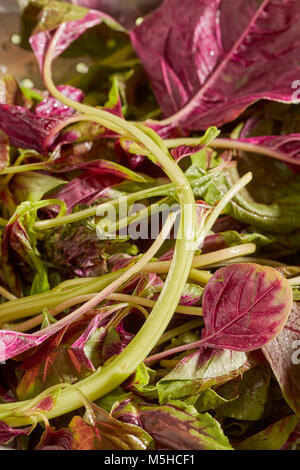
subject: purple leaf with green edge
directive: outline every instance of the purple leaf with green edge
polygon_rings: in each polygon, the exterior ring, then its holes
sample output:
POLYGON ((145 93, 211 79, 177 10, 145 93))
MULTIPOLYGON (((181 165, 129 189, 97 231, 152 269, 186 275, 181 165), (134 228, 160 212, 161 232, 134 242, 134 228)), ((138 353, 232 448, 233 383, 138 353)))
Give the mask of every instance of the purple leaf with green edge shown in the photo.
POLYGON ((38 22, 29 40, 31 46, 36 56, 40 68, 43 73, 44 60, 50 45, 55 34, 55 44, 52 51, 51 59, 53 60, 60 55, 77 39, 87 30, 102 23, 117 31, 125 31, 120 24, 107 14, 94 10, 89 10, 76 6, 70 6, 57 1, 47 2, 43 1, 34 2, 36 7, 41 10, 36 19, 38 22))
POLYGON ((283 445, 286 441, 298 423, 299 419, 296 415, 291 415, 277 421, 258 433, 253 435, 246 439, 236 446, 236 450, 279 450, 283 445))
POLYGON ((102 358, 103 364, 110 358, 121 353, 126 347, 134 337, 134 334, 126 331, 121 321, 116 328, 111 328, 108 330, 102 345, 102 358))
POLYGON ((8 137, 4 132, 0 131, 0 172, 6 168, 9 164, 9 142, 8 137))
POLYGON ((299 353, 300 339, 300 311, 299 304, 294 302, 287 322, 279 335, 269 343, 264 346, 262 350, 280 386, 283 395, 290 407, 294 410, 296 414, 300 415, 300 401, 299 397, 300 385, 299 353))
POLYGON ((143 398, 152 401, 158 398, 158 394, 156 386, 151 384, 155 377, 156 373, 157 372, 147 367, 142 362, 137 368, 130 378, 122 384, 122 388, 125 390, 143 398))
POLYGON ((57 400, 57 399, 60 395, 61 390, 59 388, 47 396, 41 399, 37 404, 32 407, 33 410, 35 410, 43 412, 47 412, 51 410, 55 404, 57 400))
POLYGON ((89 369, 86 364, 79 362, 78 358, 74 352, 70 347, 74 340, 74 330, 82 328, 83 321, 62 329, 50 338, 35 352, 31 356, 18 366, 16 372, 19 378, 19 382, 16 391, 19 400, 31 398, 52 386, 61 383, 74 383, 89 375, 95 368, 89 369))
POLYGON ((96 404, 89 402, 89 407, 84 418, 85 422, 93 428, 95 435, 99 436, 101 440, 101 449, 106 450, 150 450, 154 448, 153 440, 149 434, 141 427, 129 423, 123 422, 115 418, 99 407, 96 404))
MULTIPOLYGON (((5 228, 2 239, 1 248, 1 258, 4 277, 7 284, 13 294, 17 296, 22 296, 22 285, 20 277, 17 272, 14 265, 13 258, 14 250, 11 245, 11 241, 14 236, 14 231, 21 235, 23 233, 23 229, 17 221, 12 224, 8 224, 5 228)), ((27 237, 25 237, 26 244, 28 247, 29 242, 27 237)))
POLYGON ((243 0, 215 0, 211 1, 167 0, 138 26, 131 31, 131 38, 134 48, 141 59, 152 82, 157 99, 165 115, 170 117, 164 124, 174 123, 190 130, 205 129, 212 124, 220 126, 237 118, 244 109, 260 99, 265 99, 291 103, 293 99, 292 83, 299 78, 299 64, 298 59, 300 47, 298 34, 300 6, 297 0, 284 1, 284 9, 281 0, 272 1, 266 0, 259 4, 254 0, 248 1, 246 8, 243 0), (234 18, 239 17, 238 25, 234 18))
POLYGON ((64 428, 57 430, 49 425, 43 433, 41 437, 39 442, 33 450, 72 450, 73 436, 71 430, 64 428))
POLYGON ((268 398, 268 394, 270 382, 271 374, 270 368, 265 364, 260 364, 255 367, 245 372, 242 379, 239 384, 239 396, 234 400, 227 403, 223 404, 216 409, 216 412, 221 416, 228 417, 240 420, 255 421, 262 419, 268 398))
POLYGON ((205 289, 196 284, 188 283, 187 282, 182 292, 181 298, 180 301, 180 305, 193 306, 202 304, 201 303, 202 295, 204 290, 205 289))
POLYGON ((184 397, 191 396, 202 391, 225 383, 240 376, 252 366, 244 352, 205 348, 200 348, 199 350, 187 356, 180 360, 171 372, 170 372, 157 383, 157 387, 160 403, 175 399, 180 399, 184 397))
POLYGON ((72 450, 100 450, 102 447, 102 441, 99 433, 97 428, 86 423, 81 416, 74 416, 69 424, 69 428, 72 433, 72 450))
POLYGON ((136 424, 140 426, 153 437, 157 451, 158 450, 233 450, 227 438, 224 434, 219 423, 207 413, 199 415, 193 406, 187 406, 180 401, 176 401, 159 406, 154 404, 143 402, 135 398, 132 399, 128 398, 116 404, 112 412, 113 416, 124 422, 136 424))
POLYGON ((115 144, 115 151, 118 157, 121 164, 125 166, 130 168, 135 171, 141 171, 145 174, 155 177, 163 176, 163 173, 160 167, 154 163, 145 155, 130 151, 130 147, 131 141, 118 139, 115 144))
MULTIPOLYGON (((58 100, 51 96, 48 96, 35 107, 35 114, 42 117, 48 117, 50 116, 63 118, 72 116, 76 112, 74 108, 71 108, 62 103, 58 100)), ((69 85, 59 85, 57 88, 63 95, 72 100, 78 102, 82 102, 84 99, 84 93, 80 90, 76 88, 69 85)))
POLYGON ((163 287, 164 283, 160 277, 155 273, 142 273, 135 289, 134 290, 133 295, 135 295, 151 299, 157 297, 161 291, 163 287))
POLYGON ((72 344, 70 349, 76 356, 79 362, 85 365, 86 369, 93 370, 100 365, 100 348, 105 336, 106 332, 104 328, 100 328, 103 322, 103 313, 99 313, 92 319, 88 326, 85 330, 76 341, 72 344))
POLYGON ((80 176, 74 178, 55 194, 55 198, 59 199, 65 202, 69 213, 79 204, 91 204, 96 199, 101 198, 101 193, 103 189, 117 184, 121 181, 113 175, 104 175, 99 172, 95 172, 92 170, 88 170, 83 172, 80 176))
MULTIPOLYGON (((75 170, 86 170, 96 174, 108 174, 113 175, 119 178, 126 179, 130 181, 143 182, 154 182, 153 178, 143 174, 135 172, 129 169, 124 166, 112 161, 101 159, 85 162, 77 162, 73 164, 67 161, 66 159, 64 167, 61 168, 60 172, 65 172, 75 170)), ((57 161, 52 161, 54 162, 49 162, 48 168, 51 170, 57 171, 57 161)))
POLYGON ((216 138, 217 138, 220 132, 216 127, 209 127, 203 136, 199 138, 198 144, 188 145, 181 145, 172 149, 171 152, 172 155, 176 161, 180 161, 184 157, 192 155, 202 150, 206 147, 216 138))
POLYGON ((11 146, 34 150, 47 157, 48 151, 45 142, 51 130, 53 130, 61 121, 55 117, 40 117, 23 107, 4 104, 0 104, 0 129, 7 134, 11 146))
POLYGON ((2 421, 0 421, 0 444, 4 444, 4 445, 8 444, 13 441, 16 437, 29 435, 32 431, 34 426, 32 426, 24 428, 12 428, 8 425, 2 421))
POLYGON ((235 230, 229 230, 224 232, 218 232, 208 236, 205 239, 201 251, 202 255, 203 254, 238 245, 248 243, 255 243, 258 249, 266 246, 272 243, 276 239, 270 234, 263 234, 255 232, 251 233, 252 232, 239 232, 235 230))
POLYGON ((206 346, 242 351, 249 351, 260 348, 277 336, 284 327, 291 309, 293 298, 291 285, 276 269, 251 263, 231 265, 218 269, 206 285, 203 296, 203 317, 205 325, 202 336, 202 341, 206 346))

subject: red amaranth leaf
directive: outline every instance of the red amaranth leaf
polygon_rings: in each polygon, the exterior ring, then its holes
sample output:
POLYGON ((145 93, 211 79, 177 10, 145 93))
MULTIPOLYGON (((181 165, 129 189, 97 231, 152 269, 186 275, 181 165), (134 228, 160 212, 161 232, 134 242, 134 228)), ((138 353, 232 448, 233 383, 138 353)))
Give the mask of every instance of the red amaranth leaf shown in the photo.
POLYGON ((30 434, 33 428, 32 426, 24 428, 12 428, 2 421, 0 421, 0 444, 7 444, 11 442, 15 437, 30 434))
POLYGON ((72 450, 101 450, 101 438, 97 429, 91 426, 85 422, 81 416, 74 416, 71 421, 69 425, 69 429, 71 430, 73 437, 72 446, 72 450))
POLYGON ((292 83, 299 78, 299 43, 300 5, 298 0, 265 0, 261 2, 253 0, 167 0, 131 32, 131 40, 152 82, 157 99, 166 117, 173 116, 162 123, 168 124, 172 123, 190 130, 205 129, 212 124, 220 126, 237 118, 244 109, 258 100, 265 99, 293 103, 293 92, 292 83))
POLYGON ((54 428, 49 426, 42 435, 40 440, 38 444, 35 448, 35 450, 71 450, 73 441, 72 432, 68 429, 63 428, 58 430, 54 428))
POLYGON ((47 137, 51 130, 55 128, 61 121, 59 118, 52 116, 50 117, 38 116, 25 108, 6 104, 0 104, 0 129, 6 133, 9 138, 10 145, 17 147, 35 150, 43 155, 47 155, 48 153, 45 142, 47 137))
POLYGON ((293 300, 292 291, 289 283, 278 271, 273 268, 250 263, 229 265, 219 269, 208 282, 203 295, 203 315, 205 326, 203 332, 202 341, 208 346, 243 351, 248 351, 260 348, 277 336, 284 326, 289 315, 293 300))

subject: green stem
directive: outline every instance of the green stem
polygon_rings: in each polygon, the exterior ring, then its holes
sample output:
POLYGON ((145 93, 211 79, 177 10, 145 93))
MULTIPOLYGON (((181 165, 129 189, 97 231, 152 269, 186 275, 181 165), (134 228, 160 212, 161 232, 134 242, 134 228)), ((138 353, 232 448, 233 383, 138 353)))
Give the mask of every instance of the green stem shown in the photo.
MULTIPOLYGON (((192 268, 207 267, 224 260, 232 259, 236 257, 241 256, 252 254, 256 251, 256 245, 252 243, 248 243, 246 244, 242 244, 208 253, 202 255, 194 256, 192 264, 192 268)), ((150 262, 143 268, 143 272, 167 273, 170 268, 171 261, 158 261, 156 262, 150 262)))
POLYGON ((12 174, 25 172, 37 170, 44 170, 48 163, 49 162, 44 162, 40 163, 35 163, 27 164, 16 166, 11 166, 4 169, 0 172, 0 176, 12 174))
POLYGON ((200 284, 201 285, 206 285, 209 280, 212 276, 212 274, 208 271, 204 271, 191 268, 189 275, 189 279, 194 281, 200 284))
MULTIPOLYGON (((0 321, 2 324, 28 316, 32 316, 41 312, 43 308, 55 308, 72 299, 79 298, 84 295, 91 295, 98 289, 102 289, 119 277, 127 268, 103 276, 92 278, 82 278, 65 281, 60 284, 48 292, 10 301, 0 305, 0 321)), ((193 257, 192 268, 210 267, 227 260, 234 262, 238 262, 238 257, 254 253, 256 249, 256 245, 252 243, 248 243, 215 251, 213 252, 193 257)), ((159 274, 169 273, 172 261, 148 262, 140 271, 144 273, 153 272, 159 274)), ((210 273, 197 270, 191 269, 188 277, 202 284, 206 284, 210 277, 210 273)), ((253 259, 249 257, 248 262, 253 259)), ((6 325, 3 326, 7 329, 6 325)))
POLYGON ((161 337, 157 344, 157 346, 158 346, 181 334, 189 331, 200 326, 203 326, 203 320, 201 319, 196 319, 190 321, 170 330, 166 331, 161 337))
MULTIPOLYGON (((66 317, 63 318, 54 324, 39 331, 32 334, 38 336, 43 335, 61 328, 75 321, 95 307, 123 284, 129 280, 135 274, 140 271, 151 258, 152 259, 168 235, 173 225, 175 219, 174 214, 170 214, 160 234, 153 244, 148 250, 137 262, 132 265, 119 277, 113 281, 96 295, 85 303, 85 304, 78 308, 66 317)), ((68 308, 69 304, 66 305, 68 308)))
MULTIPOLYGON (((242 142, 237 139, 217 138, 210 142, 209 147, 217 149, 219 148, 224 149, 229 149, 265 155, 272 158, 289 163, 296 164, 300 165, 300 162, 293 158, 288 156, 283 152, 274 150, 268 147, 260 145, 242 142)), ((168 148, 172 148, 176 147, 180 145, 199 145, 199 138, 179 138, 177 139, 167 139, 164 141, 168 148)))
POLYGON ((168 184, 150 188, 133 193, 127 196, 123 196, 95 206, 58 218, 39 221, 34 223, 33 228, 35 230, 46 230, 71 223, 77 222, 86 218, 96 216, 99 212, 103 213, 113 207, 125 204, 131 204, 135 202, 146 198, 155 197, 167 194, 173 194, 175 190, 172 184, 168 184))
MULTIPOLYGON (((193 192, 185 176, 181 170, 157 142, 158 135, 155 139, 146 132, 114 115, 95 108, 92 113, 111 124, 122 128, 140 142, 153 153, 174 185, 182 209, 181 216, 181 225, 186 228, 185 237, 176 240, 172 264, 162 291, 151 313, 140 330, 126 348, 117 356, 106 364, 101 369, 77 384, 77 388, 92 401, 108 393, 122 383, 148 355, 162 335, 172 317, 178 303, 189 273, 194 253, 190 248, 191 241, 195 240, 196 222, 196 207, 193 192)), ((72 101, 60 94, 51 79, 51 65, 53 49, 56 43, 55 35, 44 61, 44 77, 49 90, 52 95, 66 104, 84 113, 91 113, 90 107, 72 101)), ((51 410, 46 415, 50 418, 61 415, 80 407, 81 401, 73 391, 64 390, 51 410)))
POLYGON ((107 274, 89 282, 83 282, 83 285, 75 287, 66 291, 58 291, 56 290, 30 296, 10 301, 0 305, 0 324, 34 315, 40 313, 45 308, 53 308, 70 298, 91 293, 104 288, 127 271, 127 267, 123 269, 107 274))

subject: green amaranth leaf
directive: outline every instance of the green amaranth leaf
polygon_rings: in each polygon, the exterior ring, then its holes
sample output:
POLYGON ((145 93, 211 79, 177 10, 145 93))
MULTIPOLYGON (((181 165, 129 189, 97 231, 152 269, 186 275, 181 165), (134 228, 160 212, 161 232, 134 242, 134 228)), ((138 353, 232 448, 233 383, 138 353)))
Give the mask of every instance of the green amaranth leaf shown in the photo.
POLYGON ((46 269, 40 258, 40 254, 37 248, 37 237, 33 229, 33 225, 37 217, 37 211, 41 208, 46 207, 52 204, 56 204, 60 206, 61 210, 60 214, 64 213, 66 209, 65 205, 62 201, 54 200, 46 200, 32 203, 28 201, 21 203, 17 208, 5 227, 2 243, 2 256, 3 268, 7 283, 11 290, 18 295, 22 292, 21 283, 17 270, 14 264, 15 257, 21 263, 26 263, 33 271, 34 275, 31 288, 31 294, 35 294, 48 291, 49 287, 46 269))
POLYGON ((291 415, 280 420, 274 423, 262 431, 248 438, 241 443, 235 448, 238 450, 279 450, 284 444, 287 440, 289 436, 296 426, 299 420, 298 416, 295 415, 291 415))
POLYGON ((157 383, 157 387, 160 403, 163 403, 168 400, 172 400, 190 396, 217 385, 224 383, 237 377, 250 367, 246 354, 242 352, 223 350, 208 350, 200 349, 199 351, 188 356, 183 359, 177 364, 173 370, 157 383))
MULTIPOLYGON (((263 415, 268 396, 269 385, 271 376, 269 368, 265 364, 261 364, 245 372, 239 386, 239 397, 234 400, 220 406, 215 410, 219 415, 242 420, 248 420, 255 421, 261 419, 263 415)), ((226 383, 221 389, 223 388, 223 393, 225 392, 224 388, 228 385, 226 383)))
MULTIPOLYGON (((225 213, 242 222, 252 225, 262 231, 276 233, 286 233, 300 228, 300 209, 299 182, 289 185, 289 189, 285 196, 277 199, 272 199, 271 203, 265 203, 258 200, 254 200, 246 189, 244 189, 232 199, 225 209, 225 213)), ((235 168, 231 168, 221 172, 216 172, 206 179, 202 179, 206 172, 193 166, 187 170, 186 174, 193 189, 195 197, 204 199, 209 204, 213 206, 240 177, 235 168)))
POLYGON ((45 194, 67 183, 67 181, 57 177, 40 173, 32 172, 23 172, 25 173, 16 174, 13 179, 12 188, 12 193, 18 203, 22 203, 23 201, 36 202, 41 200, 45 194))

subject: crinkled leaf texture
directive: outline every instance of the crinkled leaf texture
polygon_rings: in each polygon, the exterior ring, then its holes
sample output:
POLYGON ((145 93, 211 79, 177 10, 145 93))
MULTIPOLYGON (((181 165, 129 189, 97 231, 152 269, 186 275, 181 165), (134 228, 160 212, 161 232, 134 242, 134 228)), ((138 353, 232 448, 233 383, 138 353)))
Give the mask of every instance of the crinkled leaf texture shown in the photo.
POLYGON ((285 398, 290 407, 300 416, 300 369, 299 365, 300 361, 300 307, 299 303, 294 302, 287 322, 280 334, 263 348, 263 352, 269 363, 276 377, 285 398))
POLYGON ((205 326, 202 336, 203 340, 207 346, 243 351, 249 351, 260 348, 277 336, 285 325, 292 305, 292 289, 289 283, 276 269, 251 263, 242 263, 223 267, 216 271, 206 286, 203 296, 203 315, 205 326))
POLYGON ((174 123, 190 130, 205 129, 212 124, 220 126, 237 118, 244 109, 259 99, 266 99, 287 102, 293 102, 293 92, 292 83, 299 78, 300 70, 299 60, 300 42, 299 38, 300 16, 300 5, 298 0, 266 0, 262 2, 238 0, 166 0, 161 6, 145 19, 143 23, 131 31, 131 39, 137 53, 141 59, 152 82, 157 99, 165 115, 172 116, 165 124, 174 123))

